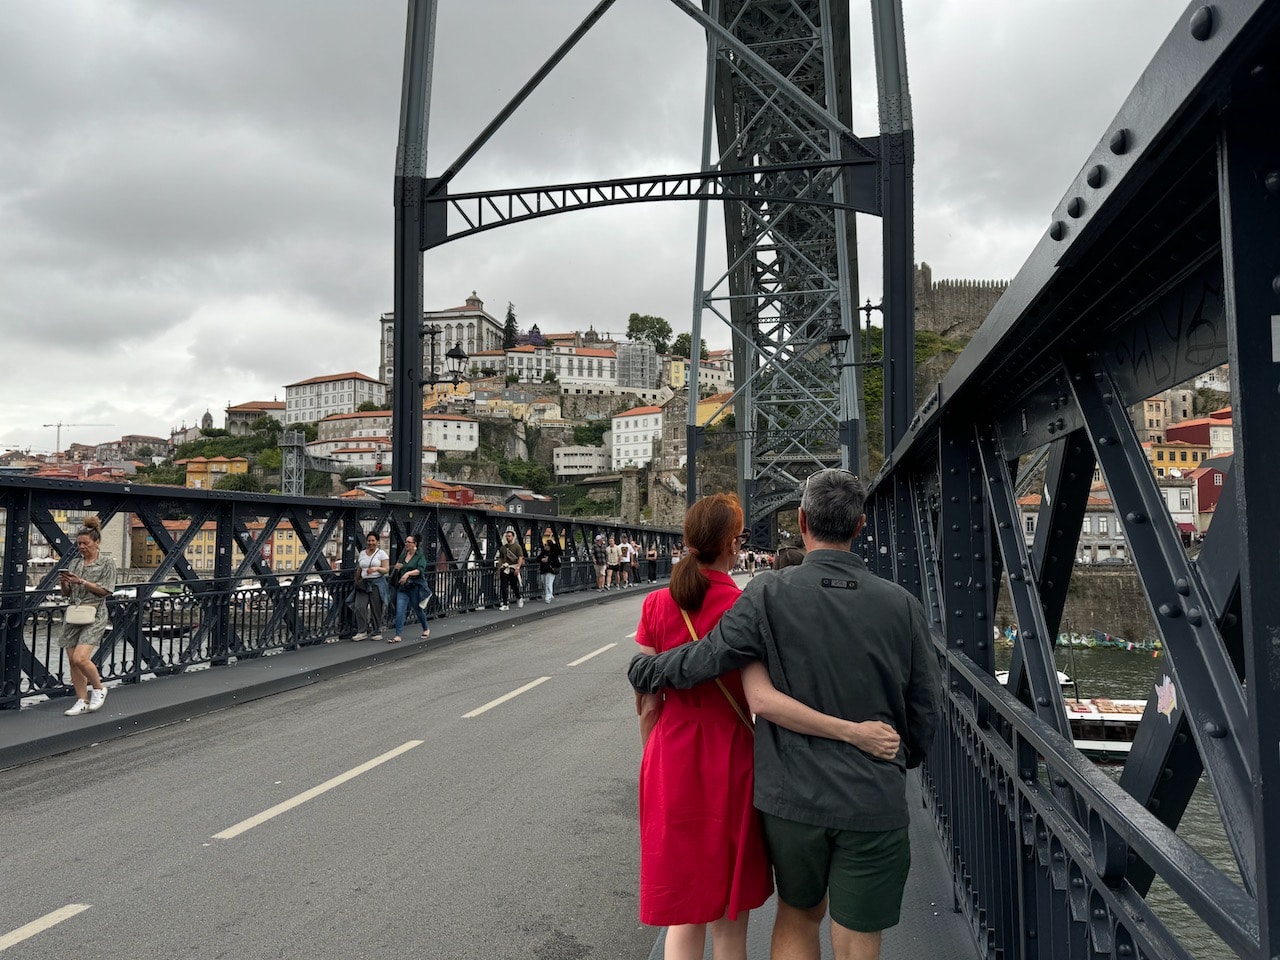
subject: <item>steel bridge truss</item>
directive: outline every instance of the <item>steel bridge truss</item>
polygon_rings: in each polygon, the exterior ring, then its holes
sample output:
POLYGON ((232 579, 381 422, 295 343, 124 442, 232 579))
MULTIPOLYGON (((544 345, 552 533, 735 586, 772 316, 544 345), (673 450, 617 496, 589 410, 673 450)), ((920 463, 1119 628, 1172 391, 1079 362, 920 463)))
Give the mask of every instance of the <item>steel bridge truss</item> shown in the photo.
MULTIPOLYGON (((396 379, 392 385, 393 432, 399 452, 393 462, 393 489, 410 497, 418 497, 421 387, 422 252, 459 238, 502 226, 575 210, 654 201, 693 200, 700 203, 693 341, 698 344, 704 309, 731 325, 735 361, 735 412, 741 432, 739 451, 744 507, 766 525, 809 472, 836 463, 866 466, 865 431, 859 427, 860 365, 832 369, 827 338, 833 331, 857 332, 854 213, 880 214, 886 225, 886 290, 895 291, 884 317, 896 333, 889 340, 886 422, 899 437, 912 407, 913 305, 910 196, 911 137, 901 41, 901 14, 894 0, 877 0, 871 5, 881 86, 881 137, 859 140, 850 130, 851 106, 847 4, 832 0, 671 0, 707 33, 709 40, 702 171, 696 173, 450 194, 450 182, 615 1, 602 0, 456 161, 435 177, 426 176, 426 148, 436 16, 436 0, 410 0, 396 185, 396 379), (730 266, 703 292, 708 200, 722 202, 730 266), (719 150, 711 154, 712 128, 718 133, 719 150)), ((697 451, 704 439, 690 403, 688 497, 697 496, 697 451)))
POLYGON ((371 531, 397 556, 410 532, 419 534, 429 564, 434 616, 462 613, 498 603, 494 561, 500 536, 510 526, 533 554, 549 525, 566 553, 557 588, 560 592, 595 588, 590 552, 595 535, 626 535, 657 545, 665 577, 677 531, 421 503, 294 498, 142 486, 0 477, 0 520, 3 579, 0 583, 0 710, 17 709, 25 697, 70 695, 69 664, 57 643, 65 602, 57 587, 58 574, 76 554, 74 539, 60 524, 96 512, 109 535, 115 520, 139 552, 133 569, 120 571, 128 593, 107 600, 112 625, 95 658, 105 680, 136 682, 144 677, 174 674, 202 664, 218 666, 352 635, 356 630, 353 590, 357 555, 371 531), (29 589, 29 570, 45 570, 29 589))
MULTIPOLYGON (((735 376, 734 408, 741 494, 756 541, 772 543, 774 516, 781 507, 794 506, 799 482, 817 469, 839 464, 865 473, 867 458, 857 324, 856 236, 852 209, 882 216, 887 241, 892 233, 906 242, 886 246, 886 280, 897 271, 910 278, 910 137, 900 10, 893 2, 871 4, 881 90, 881 137, 861 140, 851 132, 849 4, 824 0, 711 0, 701 5, 682 0, 676 4, 706 29, 709 38, 703 165, 761 188, 755 196, 723 204, 728 267, 708 283, 705 274, 706 216, 700 217, 693 342, 699 342, 704 311, 728 324, 732 336, 735 376), (781 164, 822 165, 855 158, 867 166, 853 168, 875 183, 875 203, 849 202, 864 190, 849 175, 830 179, 828 203, 778 203, 768 194, 812 195, 813 182, 794 182, 780 191, 779 177, 757 178, 754 172, 781 164), (833 369, 828 337, 839 330, 855 344, 853 362, 833 369)), ((705 438, 691 406, 689 419, 690 499, 696 497, 696 455, 705 438)), ((912 324, 912 285, 891 281, 885 289, 906 288, 906 299, 897 302, 891 320, 912 324)), ((906 389, 905 409, 911 409, 910 352, 904 365, 890 365, 894 374, 906 371, 906 384, 890 386, 889 396, 906 389)), ((914 340, 908 325, 905 343, 914 340)))
POLYGON ((874 569, 915 591, 931 617, 947 682, 944 730, 925 767, 929 798, 954 870, 956 899, 989 957, 1191 957, 1182 934, 1147 895, 1157 878, 1226 945, 1209 951, 1259 959, 1280 956, 1280 703, 1280 593, 1273 583, 1280 555, 1280 501, 1270 491, 1280 466, 1280 151, 1274 120, 1280 113, 1280 3, 1239 0, 1188 9, 1067 192, 1027 263, 875 480, 861 549, 874 569), (1153 668, 1147 706, 1118 782, 1101 773, 1074 748, 1053 660, 1096 466, 1103 476, 1164 650, 1153 668), (1198 557, 1189 559, 1126 409, 1223 362, 1230 362, 1234 442, 1232 470, 1198 557), (1178 830, 1203 774, 1235 869, 1218 867, 1178 830), (997 593, 1006 589, 1020 629, 1006 687, 995 682, 993 630, 997 593), (1043 458, 1042 504, 1033 538, 1023 531, 1015 489, 1035 457, 1043 458))

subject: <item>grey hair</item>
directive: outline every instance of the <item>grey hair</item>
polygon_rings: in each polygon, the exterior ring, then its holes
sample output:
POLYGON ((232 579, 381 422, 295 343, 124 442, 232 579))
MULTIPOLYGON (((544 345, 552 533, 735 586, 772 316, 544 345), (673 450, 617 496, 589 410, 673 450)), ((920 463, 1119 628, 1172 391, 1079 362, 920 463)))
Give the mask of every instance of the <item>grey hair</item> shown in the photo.
POLYGON ((809 531, 816 540, 828 543, 842 543, 852 540, 864 511, 866 489, 861 480, 847 470, 833 468, 819 471, 808 478, 803 487, 800 508, 804 513, 809 531))

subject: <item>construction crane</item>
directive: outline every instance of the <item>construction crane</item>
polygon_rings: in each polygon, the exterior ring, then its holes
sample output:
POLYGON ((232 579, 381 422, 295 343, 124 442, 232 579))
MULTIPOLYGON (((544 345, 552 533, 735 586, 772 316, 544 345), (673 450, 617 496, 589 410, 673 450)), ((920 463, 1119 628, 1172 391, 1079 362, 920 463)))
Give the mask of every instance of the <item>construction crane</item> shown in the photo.
POLYGON ((55 457, 61 457, 62 453, 60 440, 62 427, 97 427, 114 426, 114 424, 106 423, 66 423, 59 421, 55 423, 48 423, 41 425, 45 428, 56 427, 55 452, 55 457))

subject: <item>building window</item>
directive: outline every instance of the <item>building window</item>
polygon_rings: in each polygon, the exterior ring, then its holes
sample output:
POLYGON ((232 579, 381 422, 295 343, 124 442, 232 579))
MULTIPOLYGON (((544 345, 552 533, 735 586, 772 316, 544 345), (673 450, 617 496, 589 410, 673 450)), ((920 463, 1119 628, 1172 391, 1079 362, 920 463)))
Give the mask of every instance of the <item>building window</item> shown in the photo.
POLYGON ((1105 516, 1098 518, 1098 524, 1099 526, 1098 531, 1100 535, 1107 535, 1109 531, 1109 518, 1105 516))
POLYGON ((1214 486, 1223 486, 1223 475, 1219 473, 1214 475, 1214 486))
POLYGON ((1164 450, 1157 450, 1156 453, 1155 458, 1157 462, 1162 462, 1164 459, 1164 450))
POLYGON ((1092 518, 1088 517, 1085 517, 1082 522, 1082 533, 1087 535, 1092 533, 1092 518))
POLYGON ((1179 491, 1179 508, 1182 510, 1189 510, 1191 506, 1191 494, 1189 490, 1179 491))
POLYGON ((1036 519, 1035 515, 1027 515, 1025 518, 1025 530, 1027 534, 1034 534, 1036 519))

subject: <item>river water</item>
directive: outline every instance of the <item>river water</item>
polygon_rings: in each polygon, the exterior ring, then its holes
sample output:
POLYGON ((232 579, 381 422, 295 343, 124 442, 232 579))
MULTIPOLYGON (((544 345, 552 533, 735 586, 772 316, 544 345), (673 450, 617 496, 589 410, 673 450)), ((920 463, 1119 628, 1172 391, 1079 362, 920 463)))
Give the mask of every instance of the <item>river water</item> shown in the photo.
MULTIPOLYGON (((1163 652, 1154 658, 1150 652, 1129 652, 1114 648, 1091 649, 1059 648, 1055 657, 1057 668, 1075 680, 1079 697, 1105 697, 1127 699, 1149 699, 1155 696, 1155 688, 1168 670, 1163 652)), ((1203 775, 1177 831, 1186 842, 1234 879, 1238 878, 1234 857, 1226 840, 1218 810, 1207 779, 1203 775)), ((1177 937, 1182 946, 1195 957, 1216 960, 1234 955, 1182 902, 1162 881, 1157 880, 1147 900, 1177 937)), ((997 668, 1006 670, 1013 648, 1002 644, 997 647, 997 668)), ((1121 770, 1120 766, 1103 766, 1105 770, 1118 779, 1121 770)))

